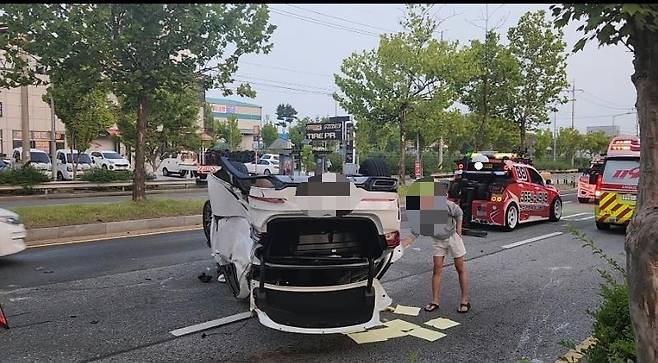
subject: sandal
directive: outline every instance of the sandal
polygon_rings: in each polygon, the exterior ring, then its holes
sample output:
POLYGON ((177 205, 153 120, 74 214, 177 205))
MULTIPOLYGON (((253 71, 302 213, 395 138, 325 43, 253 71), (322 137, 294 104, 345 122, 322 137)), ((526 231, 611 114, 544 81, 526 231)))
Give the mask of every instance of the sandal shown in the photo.
POLYGON ((467 304, 460 303, 460 306, 458 310, 456 311, 459 313, 468 313, 470 311, 471 307, 471 306, 470 302, 466 303, 467 304), (462 310, 463 307, 466 307, 466 310, 462 310))
POLYGON ((434 303, 430 303, 424 307, 424 311, 429 312, 431 312, 438 309, 439 307, 439 305, 434 303))

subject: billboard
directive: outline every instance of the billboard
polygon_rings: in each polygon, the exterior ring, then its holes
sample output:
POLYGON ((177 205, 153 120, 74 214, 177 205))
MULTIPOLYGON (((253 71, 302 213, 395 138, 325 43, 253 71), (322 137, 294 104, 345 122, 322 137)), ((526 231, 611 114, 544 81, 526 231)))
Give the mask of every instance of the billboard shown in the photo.
POLYGON ((343 140, 343 122, 338 122, 310 123, 306 124, 306 137, 312 141, 317 140, 321 141, 336 140, 343 140))

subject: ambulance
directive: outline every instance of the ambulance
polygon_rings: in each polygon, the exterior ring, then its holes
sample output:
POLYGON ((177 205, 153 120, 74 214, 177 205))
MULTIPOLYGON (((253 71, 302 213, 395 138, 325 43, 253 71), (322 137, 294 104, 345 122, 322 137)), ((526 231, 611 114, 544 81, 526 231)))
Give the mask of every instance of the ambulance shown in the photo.
POLYGON ((598 175, 593 175, 596 184, 595 193, 596 202, 595 207, 595 215, 596 227, 600 230, 607 230, 612 225, 627 226, 633 216, 638 192, 640 157, 640 139, 635 136, 619 136, 612 139, 607 152, 602 173, 598 175))

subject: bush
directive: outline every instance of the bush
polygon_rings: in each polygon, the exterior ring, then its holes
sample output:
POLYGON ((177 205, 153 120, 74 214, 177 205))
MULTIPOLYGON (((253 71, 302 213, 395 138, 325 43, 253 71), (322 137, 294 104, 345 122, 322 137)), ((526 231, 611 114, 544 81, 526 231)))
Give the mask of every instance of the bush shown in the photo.
POLYGON ((593 335, 597 343, 582 352, 587 362, 621 362, 636 361, 634 334, 629 308, 629 293, 625 270, 613 259, 609 257, 590 239, 570 225, 569 230, 574 236, 583 241, 585 246, 592 248, 594 254, 604 259, 613 270, 623 277, 620 282, 615 279, 609 271, 598 270, 603 280, 600 294, 603 303, 592 313, 588 313, 594 318, 593 335))
POLYGON ((30 165, 27 165, 21 168, 8 168, 0 172, 0 184, 21 185, 26 186, 30 186, 42 183, 49 181, 48 175, 47 176, 30 165))
POLYGON ((133 173, 130 171, 114 171, 106 169, 98 168, 92 168, 83 174, 80 179, 84 181, 96 183, 102 183, 120 181, 129 181, 133 179, 133 173))

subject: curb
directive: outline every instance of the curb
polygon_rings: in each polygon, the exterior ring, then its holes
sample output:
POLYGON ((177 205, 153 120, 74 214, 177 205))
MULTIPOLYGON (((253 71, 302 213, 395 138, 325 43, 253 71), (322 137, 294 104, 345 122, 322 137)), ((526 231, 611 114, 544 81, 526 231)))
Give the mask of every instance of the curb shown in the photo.
POLYGON ((27 229, 27 235, 24 241, 28 247, 32 246, 48 244, 56 244, 62 242, 62 239, 82 238, 102 237, 112 235, 124 235, 130 232, 150 232, 170 228, 176 228, 185 227, 189 228, 199 226, 202 219, 202 215, 193 215, 191 216, 181 216, 147 219, 100 223, 31 229, 27 229))

